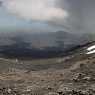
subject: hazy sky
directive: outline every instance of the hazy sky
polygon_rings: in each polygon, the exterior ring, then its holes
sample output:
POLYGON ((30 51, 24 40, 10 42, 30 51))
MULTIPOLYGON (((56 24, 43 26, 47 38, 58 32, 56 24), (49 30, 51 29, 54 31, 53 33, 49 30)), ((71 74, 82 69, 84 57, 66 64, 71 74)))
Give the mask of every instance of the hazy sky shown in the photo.
POLYGON ((14 29, 27 29, 35 31, 50 31, 63 30, 76 33, 83 32, 94 32, 95 24, 95 4, 95 0, 0 0, 3 2, 2 5, 3 7, 0 8, 0 29, 7 29, 5 28, 14 29))
POLYGON ((2 0, 2 5, 0 9, 0 27, 1 31, 3 29, 23 29, 21 30, 26 29, 32 30, 31 29, 36 31, 40 30, 38 31, 55 31, 60 29, 60 27, 61 26, 57 25, 57 29, 55 25, 49 24, 48 25, 48 20, 49 22, 51 21, 53 21, 51 20, 55 18, 56 19, 62 19, 64 18, 64 14, 67 14, 64 12, 63 14, 63 10, 60 8, 56 8, 55 5, 57 0, 27 0, 29 1, 25 0, 2 0))
POLYGON ((9 30, 13 29, 11 30, 15 29, 13 30, 18 29, 22 29, 20 30, 27 29, 25 30, 29 29, 27 30, 35 29, 37 26, 37 28, 44 27, 42 28, 48 27, 48 25, 43 23, 38 22, 34 22, 31 20, 32 21, 27 21, 18 17, 14 16, 16 15, 11 14, 8 12, 6 11, 8 10, 4 10, 6 9, 1 7, 0 10, 0 30, 4 30, 9 29, 9 30))

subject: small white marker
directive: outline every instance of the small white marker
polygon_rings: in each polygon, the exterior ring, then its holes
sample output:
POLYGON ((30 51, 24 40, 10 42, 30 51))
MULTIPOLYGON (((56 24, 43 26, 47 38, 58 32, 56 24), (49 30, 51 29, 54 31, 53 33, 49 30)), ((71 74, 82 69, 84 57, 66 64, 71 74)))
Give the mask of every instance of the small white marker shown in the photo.
POLYGON ((15 62, 18 63, 18 59, 16 58, 15 62))

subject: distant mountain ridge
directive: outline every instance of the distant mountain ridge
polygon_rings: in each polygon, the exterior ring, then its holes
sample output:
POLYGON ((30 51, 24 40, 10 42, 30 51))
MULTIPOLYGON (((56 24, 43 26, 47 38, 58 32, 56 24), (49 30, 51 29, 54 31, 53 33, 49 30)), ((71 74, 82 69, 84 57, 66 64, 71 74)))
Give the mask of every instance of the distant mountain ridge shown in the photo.
POLYGON ((65 52, 71 49, 72 49, 72 48, 85 43, 88 42, 88 39, 84 37, 82 37, 78 35, 62 31, 57 31, 59 32, 50 32, 38 33, 16 32, 11 34, 6 33, 1 36, 0 37, 0 51, 1 55, 7 56, 10 57, 26 57, 37 58, 41 58, 54 57, 63 56, 65 52))

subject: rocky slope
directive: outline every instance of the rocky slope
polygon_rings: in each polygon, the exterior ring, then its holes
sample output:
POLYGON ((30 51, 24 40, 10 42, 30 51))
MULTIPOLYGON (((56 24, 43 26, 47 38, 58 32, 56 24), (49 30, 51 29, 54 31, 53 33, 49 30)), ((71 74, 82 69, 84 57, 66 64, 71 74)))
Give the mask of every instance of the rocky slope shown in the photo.
POLYGON ((80 47, 70 52, 69 55, 63 58, 46 59, 42 60, 21 60, 7 59, 1 58, 0 61, 0 95, 95 95, 95 54, 86 55, 87 49, 87 48, 95 43, 95 42, 93 42, 80 47))

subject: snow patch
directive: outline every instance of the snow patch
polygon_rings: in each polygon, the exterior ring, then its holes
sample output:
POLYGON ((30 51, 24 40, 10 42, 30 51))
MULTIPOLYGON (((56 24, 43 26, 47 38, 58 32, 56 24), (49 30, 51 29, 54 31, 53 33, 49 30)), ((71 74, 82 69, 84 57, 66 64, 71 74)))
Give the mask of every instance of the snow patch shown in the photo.
POLYGON ((91 54, 95 53, 95 45, 88 47, 87 50, 88 52, 85 54, 91 54))

